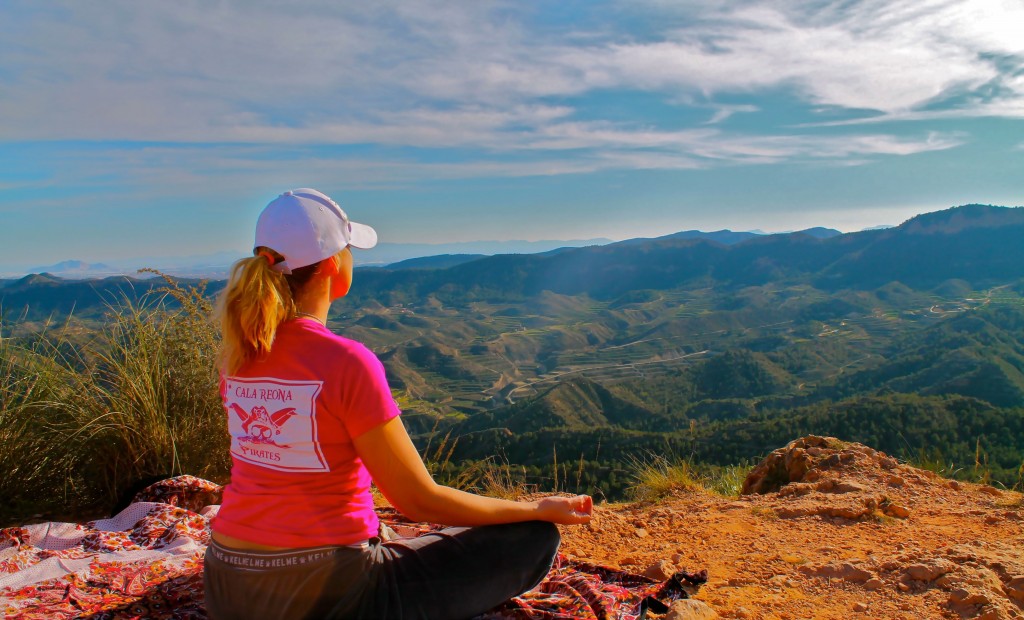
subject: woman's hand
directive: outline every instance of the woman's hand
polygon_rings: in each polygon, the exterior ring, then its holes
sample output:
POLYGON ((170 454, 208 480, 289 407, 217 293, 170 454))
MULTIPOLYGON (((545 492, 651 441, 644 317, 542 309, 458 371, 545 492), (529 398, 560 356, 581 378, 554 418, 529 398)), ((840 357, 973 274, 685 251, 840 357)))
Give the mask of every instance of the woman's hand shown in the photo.
POLYGON ((580 495, 573 497, 549 497, 541 499, 536 502, 540 520, 549 521, 553 523, 566 525, 583 524, 588 523, 592 517, 593 502, 591 496, 580 495))
POLYGON ((540 520, 561 524, 582 524, 590 521, 593 503, 589 496, 563 497, 548 497, 534 502, 505 500, 480 496, 436 484, 427 470, 400 419, 396 417, 354 438, 355 449, 380 490, 395 508, 414 521, 426 521, 455 526, 470 526, 540 520))

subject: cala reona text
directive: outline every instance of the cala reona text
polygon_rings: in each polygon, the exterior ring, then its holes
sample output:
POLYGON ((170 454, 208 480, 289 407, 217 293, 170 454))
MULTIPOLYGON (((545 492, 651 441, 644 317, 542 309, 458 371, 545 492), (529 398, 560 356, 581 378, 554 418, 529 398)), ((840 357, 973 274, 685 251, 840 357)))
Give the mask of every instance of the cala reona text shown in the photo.
POLYGON ((244 386, 238 386, 235 390, 235 396, 239 398, 252 399, 256 399, 266 401, 279 401, 284 402, 293 400, 292 393, 290 389, 274 388, 256 388, 244 386))

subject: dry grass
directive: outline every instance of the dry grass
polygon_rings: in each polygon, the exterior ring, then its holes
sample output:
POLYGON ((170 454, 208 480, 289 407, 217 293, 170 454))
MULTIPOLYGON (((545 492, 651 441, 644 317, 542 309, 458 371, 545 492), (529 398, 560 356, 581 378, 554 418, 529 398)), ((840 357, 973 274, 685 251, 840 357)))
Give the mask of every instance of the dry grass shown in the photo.
POLYGON ((747 463, 728 466, 697 464, 685 459, 678 459, 652 453, 648 453, 642 457, 629 457, 628 464, 634 483, 628 490, 629 496, 638 501, 655 501, 676 492, 702 492, 714 494, 723 497, 738 497, 744 481, 751 468, 747 463))
POLYGON ((688 460, 671 460, 661 455, 649 453, 642 457, 630 456, 629 465, 634 482, 629 488, 628 493, 636 501, 655 501, 676 492, 706 492, 707 488, 703 479, 688 460))
POLYGON ((227 436, 215 369, 217 339, 202 286, 186 288, 167 278, 167 286, 137 306, 126 302, 110 308, 108 320, 96 338, 84 344, 73 344, 59 326, 49 328, 31 342, 0 341, 0 469, 6 473, 0 481, 0 495, 4 496, 3 521, 31 518, 35 514, 97 513, 112 505, 141 478, 186 473, 224 481, 229 471, 227 436))

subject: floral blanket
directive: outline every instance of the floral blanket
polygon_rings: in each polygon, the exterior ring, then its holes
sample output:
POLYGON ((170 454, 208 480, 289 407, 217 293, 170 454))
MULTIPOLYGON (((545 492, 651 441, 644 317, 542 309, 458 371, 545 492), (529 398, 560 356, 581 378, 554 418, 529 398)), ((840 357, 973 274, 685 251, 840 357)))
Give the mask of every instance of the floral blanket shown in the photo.
MULTIPOLYGON (((209 539, 209 521, 216 513, 221 487, 193 476, 181 476, 156 483, 142 491, 128 507, 112 518, 80 524, 48 523, 0 529, 0 617, 27 620, 86 618, 97 620, 141 618, 174 619, 206 619, 202 583, 203 558, 209 539)), ((637 620, 650 611, 663 612, 665 604, 694 592, 707 579, 706 573, 678 573, 664 584, 607 567, 578 562, 560 555, 544 583, 482 616, 490 620, 558 620, 574 618, 601 620, 637 620)), ((396 512, 381 510, 381 520, 404 536, 431 530, 431 525, 406 523, 396 512)))

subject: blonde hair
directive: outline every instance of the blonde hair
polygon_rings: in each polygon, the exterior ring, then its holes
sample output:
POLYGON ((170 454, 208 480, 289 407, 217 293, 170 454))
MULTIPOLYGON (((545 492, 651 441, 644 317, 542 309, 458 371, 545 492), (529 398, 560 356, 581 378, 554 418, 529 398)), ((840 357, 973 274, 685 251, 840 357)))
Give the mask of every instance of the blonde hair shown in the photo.
POLYGON ((268 254, 277 263, 285 258, 268 247, 257 247, 255 256, 238 260, 233 266, 228 282, 216 305, 215 315, 221 327, 222 337, 219 359, 221 370, 226 374, 234 373, 247 363, 265 355, 270 351, 280 324, 295 317, 295 295, 310 279, 319 267, 318 263, 293 270, 291 274, 285 275, 272 269, 268 254))

